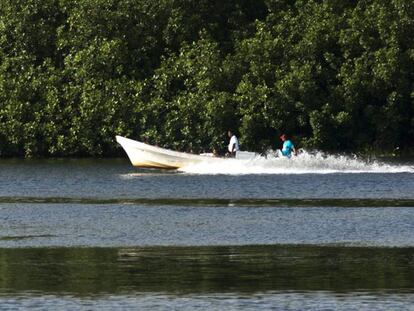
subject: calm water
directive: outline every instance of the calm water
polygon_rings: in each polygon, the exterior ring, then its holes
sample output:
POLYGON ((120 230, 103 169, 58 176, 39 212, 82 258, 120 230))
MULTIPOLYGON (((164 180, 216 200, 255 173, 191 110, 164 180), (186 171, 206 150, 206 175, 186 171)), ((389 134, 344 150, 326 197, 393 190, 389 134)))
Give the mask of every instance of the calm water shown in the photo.
POLYGON ((127 160, 0 160, 0 309, 61 310, 271 310, 414 310, 414 163, 367 163, 355 159, 329 157, 321 164, 318 157, 304 159, 302 163, 289 162, 286 170, 281 164, 268 162, 252 163, 245 167, 193 167, 182 172, 133 169, 127 160))

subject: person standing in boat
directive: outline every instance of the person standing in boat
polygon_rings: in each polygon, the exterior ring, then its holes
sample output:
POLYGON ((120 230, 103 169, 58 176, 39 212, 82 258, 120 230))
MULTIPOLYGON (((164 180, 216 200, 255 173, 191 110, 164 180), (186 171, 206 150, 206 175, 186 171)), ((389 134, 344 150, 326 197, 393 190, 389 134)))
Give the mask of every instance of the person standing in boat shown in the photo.
POLYGON ((282 155, 288 158, 291 158, 293 152, 294 155, 297 155, 297 152, 292 142, 288 138, 286 134, 282 134, 280 137, 281 141, 283 142, 283 146, 281 152, 282 155))
POLYGON ((236 152, 239 151, 239 143, 237 138, 235 134, 230 130, 228 130, 228 136, 230 139, 230 141, 228 147, 228 153, 225 155, 229 157, 234 157, 236 156, 236 152))

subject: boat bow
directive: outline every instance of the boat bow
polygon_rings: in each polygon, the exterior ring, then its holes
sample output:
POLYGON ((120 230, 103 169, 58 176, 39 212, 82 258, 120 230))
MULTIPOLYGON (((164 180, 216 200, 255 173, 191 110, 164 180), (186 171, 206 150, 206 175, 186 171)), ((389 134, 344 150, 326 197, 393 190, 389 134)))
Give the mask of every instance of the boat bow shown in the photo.
POLYGON ((199 163, 208 159, 208 158, 204 156, 175 151, 147 144, 120 136, 116 136, 116 140, 123 148, 127 154, 132 164, 137 167, 155 168, 172 169, 176 169, 193 164, 199 163))

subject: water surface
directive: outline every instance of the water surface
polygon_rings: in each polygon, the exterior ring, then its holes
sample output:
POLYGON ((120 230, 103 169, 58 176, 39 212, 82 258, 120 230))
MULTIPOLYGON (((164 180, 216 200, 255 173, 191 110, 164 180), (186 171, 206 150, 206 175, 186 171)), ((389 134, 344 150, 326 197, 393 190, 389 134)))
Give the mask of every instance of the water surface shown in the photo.
POLYGON ((243 167, 231 164, 226 167, 194 166, 180 172, 175 171, 141 170, 133 168, 126 159, 99 160, 0 160, 0 304, 2 309, 25 310, 112 310, 117 309, 138 310, 411 310, 414 303, 414 169, 412 162, 398 163, 367 162, 352 158, 314 155, 301 162, 289 162, 283 167, 280 162, 255 161, 243 167))
POLYGON ((371 248, 300 246, 287 246, 175 247, 93 248, 62 248, 4 249, 0 251, 0 301, 3 307, 44 309, 49 308, 60 310, 77 308, 110 310, 111 308, 140 309, 219 310, 225 308, 232 310, 253 310, 257 309, 296 310, 310 309, 321 310, 406 310, 413 304, 412 285, 414 280, 413 267, 414 255, 413 248, 371 248))
MULTIPOLYGON (((367 198, 378 199, 414 199, 414 165, 413 172, 398 172, 398 165, 393 169, 384 168, 381 172, 363 173, 350 173, 346 170, 342 173, 325 174, 323 169, 321 174, 254 174, 246 175, 241 172, 232 175, 220 174, 213 170, 211 174, 203 174, 185 173, 174 171, 142 170, 133 168, 125 158, 118 160, 0 160, 0 197, 49 197, 114 199, 115 198, 172 198, 247 199, 251 198, 270 199, 299 198, 303 199, 318 198, 336 199, 340 198, 359 199, 367 198)), ((412 167, 406 165, 402 167, 412 167)))
POLYGON ((76 246, 91 247, 152 246, 253 245, 269 244, 273 245, 296 244, 359 246, 402 247, 414 247, 414 207, 326 207, 236 206, 202 206, 119 204, 52 204, 27 203, 23 204, 0 204, 0 247, 43 247, 76 246))

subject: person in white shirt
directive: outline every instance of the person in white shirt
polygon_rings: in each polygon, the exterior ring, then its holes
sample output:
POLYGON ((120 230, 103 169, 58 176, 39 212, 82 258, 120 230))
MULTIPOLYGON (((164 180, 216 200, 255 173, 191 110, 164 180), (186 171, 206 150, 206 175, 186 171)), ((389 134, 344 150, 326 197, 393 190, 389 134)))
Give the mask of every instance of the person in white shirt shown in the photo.
POLYGON ((239 143, 237 138, 230 129, 229 131, 228 129, 228 136, 230 139, 230 141, 228 147, 228 151, 227 156, 230 157, 234 157, 236 156, 236 152, 239 151, 239 143))

